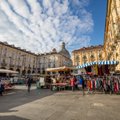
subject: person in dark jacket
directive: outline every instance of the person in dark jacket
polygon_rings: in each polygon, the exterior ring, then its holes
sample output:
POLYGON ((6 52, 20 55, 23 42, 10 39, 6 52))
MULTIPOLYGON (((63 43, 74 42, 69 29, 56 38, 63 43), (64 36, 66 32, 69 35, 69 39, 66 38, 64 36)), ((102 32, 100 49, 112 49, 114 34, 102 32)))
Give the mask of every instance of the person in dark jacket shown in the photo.
POLYGON ((0 79, 0 95, 3 96, 4 89, 4 85, 0 79))
POLYGON ((28 92, 30 92, 32 81, 31 77, 30 79, 29 77, 27 81, 28 92))
POLYGON ((85 82, 83 76, 82 75, 80 76, 81 78, 80 77, 82 85, 83 97, 85 94, 84 90, 85 86, 85 82))

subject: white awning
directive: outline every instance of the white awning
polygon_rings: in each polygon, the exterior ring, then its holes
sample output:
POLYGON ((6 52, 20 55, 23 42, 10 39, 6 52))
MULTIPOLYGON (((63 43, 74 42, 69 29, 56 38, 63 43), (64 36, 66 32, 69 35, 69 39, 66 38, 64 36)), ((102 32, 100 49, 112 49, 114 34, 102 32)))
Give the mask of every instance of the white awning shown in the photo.
POLYGON ((52 68, 48 68, 45 70, 51 72, 62 71, 66 71, 74 69, 72 68, 74 67, 70 67, 62 66, 64 67, 52 68))
POLYGON ((16 74, 20 72, 17 71, 10 70, 4 69, 0 69, 0 73, 11 73, 16 74))

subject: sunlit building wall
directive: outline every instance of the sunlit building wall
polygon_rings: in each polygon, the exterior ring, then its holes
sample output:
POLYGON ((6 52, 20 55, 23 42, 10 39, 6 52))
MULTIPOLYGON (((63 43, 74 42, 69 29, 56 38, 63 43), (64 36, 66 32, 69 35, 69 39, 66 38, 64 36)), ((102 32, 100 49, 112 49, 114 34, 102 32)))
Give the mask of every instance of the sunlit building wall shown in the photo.
POLYGON ((105 57, 107 57, 104 59, 109 60, 114 60, 119 61, 119 64, 115 67, 117 68, 115 69, 120 71, 120 0, 108 0, 107 5, 106 21, 105 29, 104 42, 105 57))
POLYGON ((101 45, 96 46, 84 47, 77 50, 74 50, 72 53, 72 61, 74 66, 76 66, 91 62, 97 61, 104 60, 104 56, 105 58, 104 53, 103 46, 101 45))
POLYGON ((17 71, 21 73, 19 74, 24 74, 22 75, 29 73, 34 73, 36 72, 37 62, 37 55, 28 51, 27 51, 24 49, 18 48, 20 47, 15 47, 14 45, 10 45, 6 42, 0 42, 0 68, 3 69, 7 69, 17 71))

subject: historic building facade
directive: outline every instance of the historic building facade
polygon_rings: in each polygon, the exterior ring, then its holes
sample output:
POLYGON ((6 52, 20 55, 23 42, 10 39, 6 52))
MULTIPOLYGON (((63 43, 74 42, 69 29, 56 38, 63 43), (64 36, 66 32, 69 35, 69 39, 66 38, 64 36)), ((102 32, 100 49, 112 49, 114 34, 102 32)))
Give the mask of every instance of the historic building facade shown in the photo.
POLYGON ((53 48, 52 52, 38 55, 25 50, 14 46, 15 45, 10 45, 6 42, 0 42, 0 69, 5 69, 17 71, 21 74, 24 75, 34 73, 39 73, 44 74, 46 69, 48 68, 52 68, 64 66, 72 66, 72 63, 69 52, 67 51, 65 47, 65 43, 62 43, 62 46, 60 51, 58 53, 55 48, 54 50, 53 48))
POLYGON ((77 50, 74 50, 72 53, 72 57, 73 65, 75 66, 82 65, 82 64, 91 62, 96 61, 103 60, 104 58, 104 54, 103 50, 104 52, 103 48, 104 49, 102 45, 100 45, 96 46, 84 47, 77 50))
POLYGON ((24 75, 25 74, 29 73, 33 73, 36 72, 37 62, 37 55, 28 51, 22 49, 14 46, 15 45, 10 45, 6 42, 0 42, 0 68, 3 69, 7 69, 17 71, 24 75))
POLYGON ((66 48, 65 47, 65 43, 62 43, 61 49, 58 53, 55 48, 49 53, 41 54, 38 55, 38 61, 37 59, 38 64, 37 62, 38 66, 38 72, 42 74, 44 74, 46 69, 49 68, 53 68, 65 66, 72 66, 72 61, 70 57, 70 55, 66 48))
POLYGON ((119 64, 115 67, 117 68, 115 69, 120 71, 120 0, 108 0, 107 5, 106 21, 105 29, 104 42, 105 58, 107 60, 114 60, 119 61, 119 64))

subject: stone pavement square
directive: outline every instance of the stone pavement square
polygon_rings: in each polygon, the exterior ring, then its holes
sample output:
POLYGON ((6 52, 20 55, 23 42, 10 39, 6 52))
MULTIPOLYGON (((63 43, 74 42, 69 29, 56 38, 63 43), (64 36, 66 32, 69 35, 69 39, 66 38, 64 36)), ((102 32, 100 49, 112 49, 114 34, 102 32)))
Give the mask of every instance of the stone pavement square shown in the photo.
POLYGON ((65 91, 55 92, 51 91, 48 89, 43 89, 37 90, 34 86, 29 94, 27 91, 26 86, 16 86, 16 89, 11 91, 2 97, 0 97, 0 120, 120 120, 120 96, 118 95, 97 94, 87 95, 83 96, 81 91, 76 91, 74 92, 70 91, 65 91))

